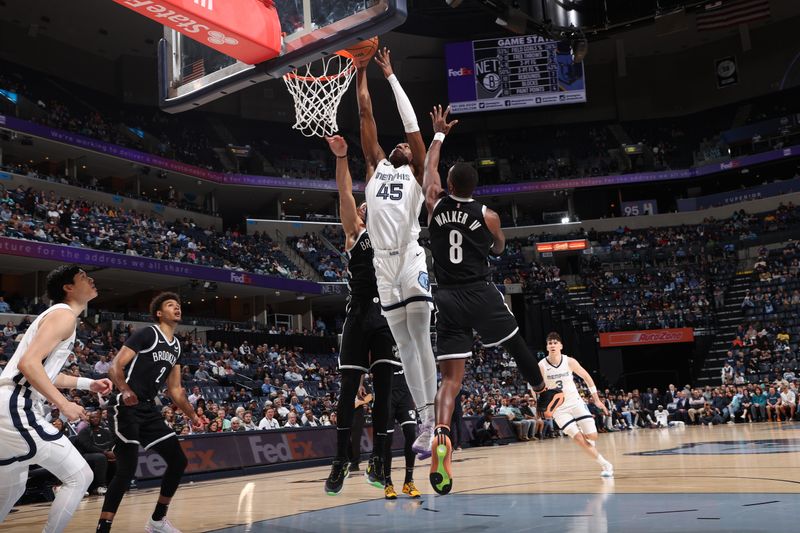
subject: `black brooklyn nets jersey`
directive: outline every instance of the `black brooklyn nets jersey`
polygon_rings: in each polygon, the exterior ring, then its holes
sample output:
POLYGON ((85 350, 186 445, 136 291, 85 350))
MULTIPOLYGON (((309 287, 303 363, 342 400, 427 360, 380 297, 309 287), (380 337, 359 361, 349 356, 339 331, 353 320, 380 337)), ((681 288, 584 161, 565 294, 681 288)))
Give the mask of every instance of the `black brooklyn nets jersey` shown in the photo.
POLYGON ((178 364, 181 353, 180 340, 175 336, 170 344, 157 326, 153 325, 135 331, 124 344, 137 354, 125 369, 126 382, 135 393, 140 401, 149 401, 153 400, 166 382, 168 376, 175 364, 178 364))
POLYGON ((347 268, 348 276, 347 280, 350 291, 351 298, 360 300, 371 299, 378 297, 376 276, 373 261, 373 250, 368 233, 365 228, 359 235, 355 243, 351 249, 347 251, 348 260, 348 266, 347 268))
POLYGON ((437 282, 441 286, 463 285, 473 282, 488 280, 489 274, 487 256, 493 243, 493 237, 486 226, 484 218, 485 206, 472 199, 462 199, 451 196, 443 196, 435 206, 429 225, 430 245, 437 282))

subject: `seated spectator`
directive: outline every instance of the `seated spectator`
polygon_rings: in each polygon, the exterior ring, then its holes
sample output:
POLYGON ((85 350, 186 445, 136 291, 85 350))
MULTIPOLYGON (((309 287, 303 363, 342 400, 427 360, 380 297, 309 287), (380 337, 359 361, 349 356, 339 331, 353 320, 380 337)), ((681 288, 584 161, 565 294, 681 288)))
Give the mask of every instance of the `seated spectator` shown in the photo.
POLYGON ((265 416, 261 420, 258 425, 258 429, 276 429, 280 428, 279 422, 275 417, 275 410, 271 407, 266 407, 265 410, 265 416))
POLYGON ((473 441, 476 446, 487 446, 496 445, 495 441, 499 439, 499 435, 498 430, 493 426, 492 415, 490 412, 485 412, 483 416, 476 424, 473 431, 473 441))
POLYGON ((111 366, 111 363, 107 361, 107 357, 105 355, 101 355, 99 361, 95 364, 94 369, 95 373, 101 376, 107 376, 109 370, 111 366))
POLYGON ((244 413, 242 421, 242 426, 245 431, 250 431, 259 429, 253 420, 253 416, 252 411, 247 410, 244 413))
POLYGON ((3 296, 0 296, 0 313, 10 313, 11 309, 9 305, 5 300, 3 296))
POLYGON ((285 428, 299 428, 302 426, 298 423, 297 412, 292 411, 288 414, 286 422, 283 426, 285 428))
POLYGON ((107 480, 113 478, 116 462, 116 456, 112 450, 114 445, 114 437, 107 427, 101 424, 101 411, 91 411, 88 416, 89 424, 78 432, 75 442, 76 447, 90 466, 94 474, 94 478, 88 492, 103 496, 106 492, 107 480))
POLYGON ((12 321, 8 321, 5 328, 2 331, 3 335, 8 339, 13 339, 17 334, 17 329, 14 325, 12 321))

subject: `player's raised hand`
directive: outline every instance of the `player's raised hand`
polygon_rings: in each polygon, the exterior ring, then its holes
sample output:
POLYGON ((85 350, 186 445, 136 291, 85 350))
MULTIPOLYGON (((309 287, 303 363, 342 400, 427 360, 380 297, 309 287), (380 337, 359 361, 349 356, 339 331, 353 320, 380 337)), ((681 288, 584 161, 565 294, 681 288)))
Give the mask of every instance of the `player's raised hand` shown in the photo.
POLYGON ((339 135, 333 135, 335 136, 325 137, 333 154, 338 157, 342 157, 347 156, 348 146, 344 138, 339 135))
POLYGON ((394 73, 391 63, 390 50, 386 47, 382 48, 384 49, 379 49, 376 54, 374 59, 381 69, 385 77, 388 78, 394 73))
POLYGON ((61 413, 66 417, 69 422, 74 422, 80 420, 87 420, 87 415, 84 408, 80 405, 76 403, 72 402, 67 402, 64 406, 59 409, 61 413))
POLYGON ((104 378, 101 379, 93 380, 90 386, 90 391, 98 393, 103 396, 108 395, 113 389, 113 384, 110 379, 104 378))
POLYGON ((192 428, 194 432, 202 432, 203 430, 203 424, 200 418, 195 413, 195 415, 191 417, 191 420, 192 428))
POLYGON ((133 406, 139 403, 137 395, 132 390, 127 390, 122 393, 122 400, 125 406, 133 406))
POLYGON ((451 108, 449 106, 443 110, 442 105, 433 106, 433 110, 430 114, 432 120, 434 132, 437 133, 441 132, 447 135, 454 126, 458 124, 459 120, 454 120, 450 122, 447 121, 451 108))

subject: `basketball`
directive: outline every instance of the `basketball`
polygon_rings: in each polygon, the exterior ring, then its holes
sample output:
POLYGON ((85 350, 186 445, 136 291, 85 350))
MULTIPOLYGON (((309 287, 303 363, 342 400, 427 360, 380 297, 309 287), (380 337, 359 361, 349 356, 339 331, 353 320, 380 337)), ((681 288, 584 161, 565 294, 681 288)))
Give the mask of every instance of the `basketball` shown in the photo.
POLYGON ((379 40, 377 36, 361 42, 351 47, 344 49, 352 55, 356 66, 360 68, 367 65, 377 51, 379 44, 379 40))

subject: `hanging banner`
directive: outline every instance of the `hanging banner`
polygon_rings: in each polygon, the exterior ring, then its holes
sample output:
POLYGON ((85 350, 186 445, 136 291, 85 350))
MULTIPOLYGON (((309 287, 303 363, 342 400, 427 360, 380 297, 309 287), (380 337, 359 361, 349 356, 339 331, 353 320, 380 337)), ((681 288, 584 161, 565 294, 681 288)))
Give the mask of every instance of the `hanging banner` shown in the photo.
POLYGON ((642 345, 694 342, 693 328, 675 328, 673 329, 647 330, 639 331, 626 331, 606 333, 600 333, 600 347, 606 347, 635 346, 642 345))
POLYGON ((738 84, 738 68, 735 55, 715 60, 715 70, 718 90, 719 89, 732 86, 738 84))

